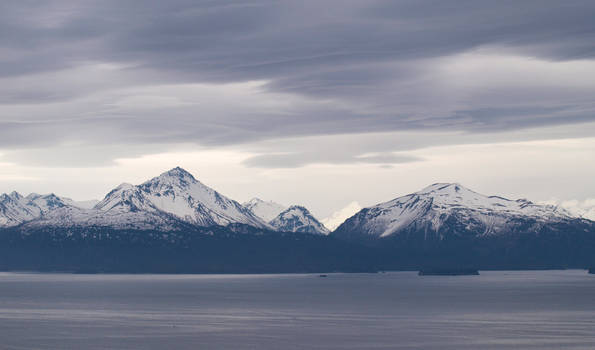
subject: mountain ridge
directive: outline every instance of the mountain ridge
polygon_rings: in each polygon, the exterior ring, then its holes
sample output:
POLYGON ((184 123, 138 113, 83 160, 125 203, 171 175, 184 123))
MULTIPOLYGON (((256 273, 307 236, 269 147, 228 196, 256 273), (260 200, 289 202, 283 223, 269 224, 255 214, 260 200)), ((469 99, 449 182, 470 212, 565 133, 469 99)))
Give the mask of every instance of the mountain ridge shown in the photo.
POLYGON ((272 201, 265 201, 259 198, 255 197, 249 201, 242 203, 242 205, 267 222, 269 222, 279 215, 283 211, 287 209, 287 207, 283 205, 276 203, 272 201))
POLYGON ((309 210, 302 206, 297 205, 292 205, 268 223, 279 231, 292 232, 299 232, 319 234, 323 234, 325 235, 331 232, 311 214, 309 210))
MULTIPOLYGON (((255 198, 242 205, 200 182, 190 173, 178 166, 137 185, 123 183, 113 189, 100 201, 91 208, 78 207, 74 201, 51 194, 41 195, 34 193, 24 196, 15 191, 0 195, 0 227, 23 225, 32 227, 49 226, 108 226, 119 228, 174 230, 191 225, 206 227, 217 225, 243 224, 269 230, 287 230, 293 232, 329 233, 328 229, 305 208, 298 206, 285 207, 276 203, 255 198), (278 217, 285 211, 287 217, 278 217), (274 214, 272 219, 266 220, 274 214)), ((579 220, 560 207, 536 204, 525 199, 512 200, 499 196, 485 196, 456 183, 435 183, 416 192, 382 203, 361 210, 346 220, 334 230, 333 234, 338 236, 345 235, 347 231, 369 238, 384 238, 406 231, 422 230, 427 233, 442 235, 442 227, 454 221, 469 232, 474 231, 476 235, 491 235, 503 233, 512 228, 514 220, 529 219, 535 221, 534 226, 545 225, 552 222, 579 220)))
POLYGON ((180 167, 176 167, 138 185, 123 183, 112 190, 91 209, 80 208, 54 195, 40 196, 36 194, 34 200, 44 200, 44 206, 48 208, 53 205, 53 210, 43 211, 32 199, 25 203, 19 194, 13 194, 14 198, 4 194, 0 203, 1 226, 27 225, 32 227, 49 226, 106 226, 120 228, 174 230, 187 224, 205 227, 217 225, 224 226, 236 223, 245 224, 264 229, 272 229, 269 225, 237 202, 228 198, 197 180, 189 173, 180 167), (11 204, 8 208, 5 202, 11 204))
POLYGON ((335 230, 334 234, 338 236, 357 233, 361 236, 374 239, 387 237, 408 231, 421 231, 425 234, 434 234, 440 237, 445 232, 444 227, 455 222, 462 227, 458 229, 461 234, 473 232, 477 235, 495 235, 504 233, 511 228, 514 220, 529 219, 542 224, 579 219, 559 207, 548 205, 539 205, 525 199, 513 200, 498 196, 485 196, 469 189, 457 183, 435 183, 416 192, 382 203, 363 209, 348 219, 335 230))

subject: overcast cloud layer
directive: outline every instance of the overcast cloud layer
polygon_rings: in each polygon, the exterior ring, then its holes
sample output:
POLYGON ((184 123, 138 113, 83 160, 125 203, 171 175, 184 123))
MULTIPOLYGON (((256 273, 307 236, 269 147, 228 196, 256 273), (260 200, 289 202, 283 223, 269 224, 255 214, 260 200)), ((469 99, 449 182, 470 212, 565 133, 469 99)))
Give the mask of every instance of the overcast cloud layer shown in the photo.
POLYGON ((384 168, 428 160, 413 150, 431 147, 500 142, 584 138, 595 134, 595 1, 347 1, 122 1, 19 1, 0 2, 0 163, 21 166, 71 168, 113 166, 122 158, 131 158, 173 150, 235 150, 249 154, 238 161, 245 167, 262 169, 299 168, 314 164, 377 164, 384 168))

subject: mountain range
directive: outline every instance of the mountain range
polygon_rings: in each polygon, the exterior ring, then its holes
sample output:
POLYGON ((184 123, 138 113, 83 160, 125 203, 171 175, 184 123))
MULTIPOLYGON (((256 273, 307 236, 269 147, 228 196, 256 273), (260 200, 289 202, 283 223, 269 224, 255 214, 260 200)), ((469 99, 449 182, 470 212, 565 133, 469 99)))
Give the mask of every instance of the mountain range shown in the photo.
POLYGON ((493 236, 506 234, 520 230, 527 232, 536 232, 544 226, 555 223, 576 222, 587 222, 556 206, 535 204, 525 199, 511 200, 497 196, 485 196, 455 183, 436 183, 417 192, 361 210, 338 227, 334 234, 345 238, 378 239, 402 235, 423 234, 425 238, 434 237, 442 239, 449 235, 493 236))
POLYGON ((512 200, 497 196, 485 196, 456 183, 436 183, 416 192, 360 210, 331 232, 304 207, 298 205, 286 206, 256 198, 241 204, 208 187, 182 168, 177 167, 138 185, 120 184, 97 203, 77 202, 51 194, 23 196, 16 192, 0 195, 0 269, 78 269, 82 266, 88 269, 101 271, 226 272, 282 272, 342 270, 357 271, 366 270, 416 268, 426 265, 449 265, 489 268, 533 268, 589 266, 595 263, 595 222, 572 215, 557 206, 535 204, 526 199, 512 200))
POLYGON ((121 229, 151 229, 165 231, 186 229, 189 225, 198 227, 225 226, 232 224, 242 224, 262 229, 327 234, 329 231, 313 217, 306 208, 294 206, 289 209, 273 202, 266 202, 256 198, 243 205, 225 196, 200 182, 184 169, 177 167, 139 185, 123 183, 111 191, 100 201, 90 208, 68 199, 51 194, 47 195, 31 194, 25 197, 16 192, 0 196, 0 227, 8 227, 22 225, 26 227, 107 227, 121 229), (301 210, 300 216, 295 214, 301 210))

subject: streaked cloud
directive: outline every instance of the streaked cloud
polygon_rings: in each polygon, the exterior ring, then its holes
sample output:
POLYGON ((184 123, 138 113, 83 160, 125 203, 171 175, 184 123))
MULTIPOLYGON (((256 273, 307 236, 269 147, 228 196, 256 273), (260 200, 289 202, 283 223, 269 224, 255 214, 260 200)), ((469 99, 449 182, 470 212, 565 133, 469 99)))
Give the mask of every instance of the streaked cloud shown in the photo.
MULTIPOLYGON (((233 182, 230 192, 245 195, 239 184, 289 180, 296 176, 330 185, 330 174, 337 169, 373 179, 372 189, 344 199, 335 188, 336 200, 321 199, 324 205, 309 205, 325 215, 353 200, 366 204, 404 189, 416 190, 417 182, 434 179, 427 172, 439 171, 439 181, 468 179, 461 167, 473 173, 480 188, 496 173, 507 176, 498 166, 506 166, 500 151, 520 144, 523 150, 514 156, 514 166, 535 162, 535 168, 515 172, 518 187, 535 185, 530 180, 537 168, 547 172, 547 154, 537 150, 539 161, 534 160, 530 142, 546 142, 551 157, 574 173, 590 174, 589 164, 566 162, 557 151, 563 149, 568 159, 594 158, 588 140, 595 133, 595 4, 591 1, 499 1, 375 0, 279 1, 259 0, 189 1, 185 0, 129 2, 115 1, 3 1, 0 6, 0 174, 3 188, 66 189, 66 181, 81 193, 65 193, 78 199, 101 194, 116 179, 141 180, 140 169, 158 174, 171 164, 205 171, 196 157, 200 154, 207 165, 247 177, 238 182, 226 175, 219 176, 233 182), (493 164, 485 163, 477 150, 489 149, 493 164), (447 153, 461 150, 471 154, 467 159, 447 153), (587 150, 572 146, 573 139, 589 145, 587 150), (103 174, 93 182, 78 177, 103 174), (133 163, 146 165, 135 170, 128 165, 133 163), (473 168, 478 162, 491 171, 473 168), (144 164, 149 158, 156 162, 154 166, 144 164)), ((277 192, 254 194, 284 202, 298 202, 300 194, 274 186, 277 192)), ((576 194, 580 188, 593 192, 585 176, 569 181, 569 198, 586 199, 576 194)))

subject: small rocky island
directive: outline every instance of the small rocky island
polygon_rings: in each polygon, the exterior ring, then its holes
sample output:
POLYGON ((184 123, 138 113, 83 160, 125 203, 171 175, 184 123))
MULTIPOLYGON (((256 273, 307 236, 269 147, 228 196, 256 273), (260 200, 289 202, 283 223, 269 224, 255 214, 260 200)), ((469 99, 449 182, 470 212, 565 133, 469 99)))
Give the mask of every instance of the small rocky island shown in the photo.
POLYGON ((426 269, 421 269, 418 274, 420 276, 450 276, 473 275, 479 275, 479 271, 477 269, 467 268, 451 268, 453 269, 445 268, 428 268, 426 269))

